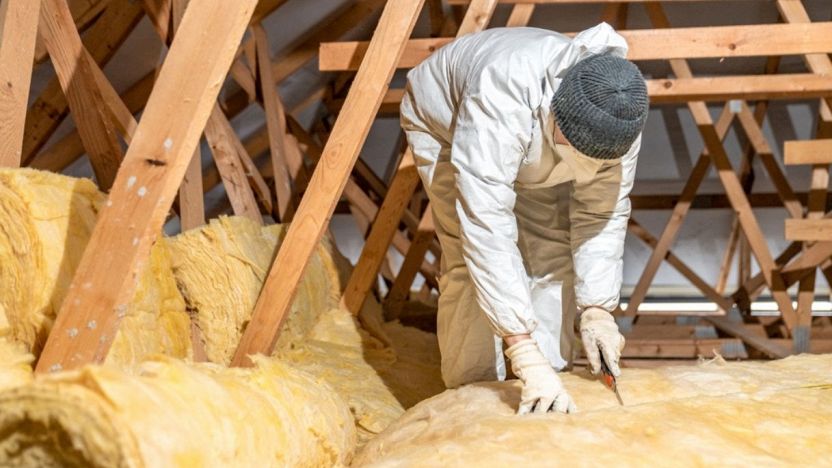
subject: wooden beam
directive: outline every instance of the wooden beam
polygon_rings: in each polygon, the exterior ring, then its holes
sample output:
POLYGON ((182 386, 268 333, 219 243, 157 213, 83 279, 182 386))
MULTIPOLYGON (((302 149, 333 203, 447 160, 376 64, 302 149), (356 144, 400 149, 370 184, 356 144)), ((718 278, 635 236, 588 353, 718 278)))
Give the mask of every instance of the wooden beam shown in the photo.
POLYGON ((534 3, 518 3, 513 6, 508 20, 507 21, 506 27, 519 27, 526 26, 530 20, 535 8, 534 3))
POLYGON ((215 105, 208 119, 204 130, 205 136, 210 146, 219 172, 235 214, 246 217, 261 225, 263 221, 251 187, 237 150, 237 145, 233 140, 237 138, 232 128, 219 106, 215 105))
MULTIPOLYGON (((745 57, 752 56, 794 55, 832 52, 832 22, 818 22, 805 24, 777 24, 661 29, 618 31, 627 41, 629 46, 628 59, 637 61, 650 60, 745 57)), ((319 52, 319 70, 324 71, 351 71, 356 69, 366 51, 367 43, 360 41, 322 43, 319 52)), ((409 41, 398 65, 399 68, 411 68, 419 64, 436 50, 450 42, 454 38, 438 38, 414 39, 409 41)))
POLYGON ((322 236, 365 139, 384 94, 423 4, 423 0, 390 0, 386 4, 363 63, 351 87, 344 107, 336 123, 297 212, 274 262, 259 297, 250 322, 243 335, 232 362, 236 366, 252 366, 250 355, 257 353, 271 354, 282 324, 288 312, 309 259, 322 236))
POLYGON ((828 76, 808 73, 798 74, 764 75, 753 75, 665 79, 655 79, 647 80, 647 86, 651 104, 681 103, 691 101, 726 101, 735 99, 746 100, 801 99, 832 96, 832 82, 828 76))
MULTIPOLYGON (((795 141, 786 141, 784 145, 784 163, 787 165, 823 164, 825 165, 832 164, 832 139, 821 139, 817 140, 795 141)), ((832 78, 826 77, 827 80, 832 81, 832 78)))
POLYGON ((145 267, 151 246, 158 236, 197 143, 255 5, 256 0, 241 0, 231 3, 220 0, 192 0, 160 73, 158 80, 109 196, 107 205, 102 211, 36 368, 38 372, 75 368, 87 363, 103 361, 114 338, 125 307, 135 291, 135 275, 145 267))
MULTIPOLYGON (((140 3, 128 0, 111 0, 99 19, 84 35, 83 44, 93 59, 102 66, 108 62, 142 17, 144 13, 140 3)), ((28 164, 47 141, 54 131, 67 115, 68 105, 59 80, 53 79, 31 106, 26 116, 23 151, 23 165, 28 164)))
POLYGON ((279 97, 275 88, 275 81, 272 74, 269 45, 265 31, 259 24, 254 24, 252 29, 256 45, 257 65, 269 138, 274 182, 277 200, 275 216, 282 222, 289 222, 295 210, 295 203, 288 159, 288 152, 285 141, 286 131, 285 117, 279 97))
POLYGON ((787 219, 785 222, 785 239, 792 241, 802 241, 806 242, 825 241, 827 242, 832 241, 832 219, 787 219))
POLYGON ((97 67, 85 50, 65 0, 43 0, 41 11, 41 33, 59 80, 66 96, 82 140, 90 158, 99 187, 105 191, 109 189, 114 180, 123 156, 121 145, 107 113, 107 106, 100 92, 93 67, 97 67))
POLYGON ((469 3, 468 8, 456 34, 456 38, 464 35, 483 30, 487 27, 490 21, 498 0, 474 0, 469 3))
MULTIPOLYGON (((199 141, 189 163, 179 190, 179 207, 180 231, 186 231, 206 224, 203 191, 202 159, 199 141)), ((207 361, 199 328, 195 320, 192 320, 191 327, 195 361, 207 361)), ((172 26, 174 30, 178 29, 187 6, 190 0, 172 0, 170 10, 170 14, 172 18, 172 26)))
POLYGON ((40 0, 4 0, 0 5, 0 166, 19 167, 21 162, 25 119, 32 73, 32 67, 40 9, 40 0))

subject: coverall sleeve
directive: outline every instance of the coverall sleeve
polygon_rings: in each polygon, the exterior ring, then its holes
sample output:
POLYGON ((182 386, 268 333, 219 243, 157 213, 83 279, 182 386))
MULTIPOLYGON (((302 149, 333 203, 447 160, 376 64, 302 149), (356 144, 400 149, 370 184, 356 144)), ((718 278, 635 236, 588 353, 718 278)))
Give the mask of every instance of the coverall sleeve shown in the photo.
POLYGON ((478 304, 489 320, 496 333, 501 336, 530 333, 536 326, 527 278, 520 251, 517 245, 518 229, 514 213, 516 195, 513 187, 521 161, 530 142, 532 126, 532 111, 528 102, 531 90, 513 77, 530 76, 511 64, 502 64, 500 69, 486 68, 462 98, 459 106, 451 152, 451 161, 457 173, 456 182, 458 193, 456 208, 460 224, 460 234, 464 259, 474 286, 478 304))
POLYGON ((611 312, 618 306, 622 281, 624 243, 631 207, 629 196, 634 180, 637 159, 641 141, 641 135, 617 164, 603 165, 593 180, 583 183, 575 183, 570 206, 570 241, 572 246, 576 302, 580 310, 595 305, 611 312))

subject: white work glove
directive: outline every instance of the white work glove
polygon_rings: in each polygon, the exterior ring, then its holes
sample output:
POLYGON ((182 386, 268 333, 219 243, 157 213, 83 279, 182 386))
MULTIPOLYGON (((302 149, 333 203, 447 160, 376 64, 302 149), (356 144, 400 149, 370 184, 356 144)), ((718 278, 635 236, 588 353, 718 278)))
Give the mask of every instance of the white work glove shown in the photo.
POLYGON ((601 356, 602 354, 612 374, 616 377, 620 376, 619 360, 625 344, 625 339, 620 333, 612 314, 603 309, 596 307, 588 307, 581 315, 580 328, 583 345, 593 374, 601 373, 601 356))
POLYGON ((504 352, 511 361, 511 366, 513 373, 523 381, 520 404, 516 413, 520 415, 533 412, 542 414, 552 410, 563 413, 572 413, 577 411, 576 406, 562 384, 560 379, 549 361, 542 355, 534 339, 527 339, 513 345, 504 352))

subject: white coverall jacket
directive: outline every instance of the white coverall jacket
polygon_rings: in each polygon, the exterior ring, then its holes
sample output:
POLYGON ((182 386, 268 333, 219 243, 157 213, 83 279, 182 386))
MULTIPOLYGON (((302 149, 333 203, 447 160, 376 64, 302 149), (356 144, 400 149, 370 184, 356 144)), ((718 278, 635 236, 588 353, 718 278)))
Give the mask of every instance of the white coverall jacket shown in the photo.
POLYGON ((442 359, 442 375, 447 386, 454 387, 475 381, 505 379, 502 336, 530 333, 556 370, 571 365, 575 348, 574 322, 577 309, 595 305, 611 312, 618 304, 622 277, 623 246, 630 209, 629 194, 633 183, 640 137, 621 159, 606 161, 557 153, 553 142, 554 120, 549 106, 567 68, 589 55, 609 53, 625 57, 627 42, 604 22, 571 38, 554 32, 533 28, 498 28, 467 35, 446 46, 409 72, 405 95, 401 105, 401 121, 432 207, 437 233, 443 249, 437 329, 442 359))

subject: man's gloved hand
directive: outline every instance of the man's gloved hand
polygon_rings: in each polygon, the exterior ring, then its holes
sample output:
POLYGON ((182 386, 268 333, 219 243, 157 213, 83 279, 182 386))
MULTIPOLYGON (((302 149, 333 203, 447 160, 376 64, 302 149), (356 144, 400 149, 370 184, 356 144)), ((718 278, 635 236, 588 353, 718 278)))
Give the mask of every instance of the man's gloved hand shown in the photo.
POLYGON ((581 315, 580 328, 583 345, 593 374, 601 373, 601 356, 602 354, 613 376, 618 377, 620 373, 619 360, 625 344, 625 339, 620 333, 612 314, 603 309, 596 307, 588 307, 581 315))
POLYGON ((533 339, 527 339, 514 344, 504 352, 511 361, 512 372, 523 381, 521 400, 517 414, 540 413, 545 413, 551 410, 563 413, 572 413, 577 411, 575 404, 563 386, 560 379, 548 360, 544 357, 533 339))

